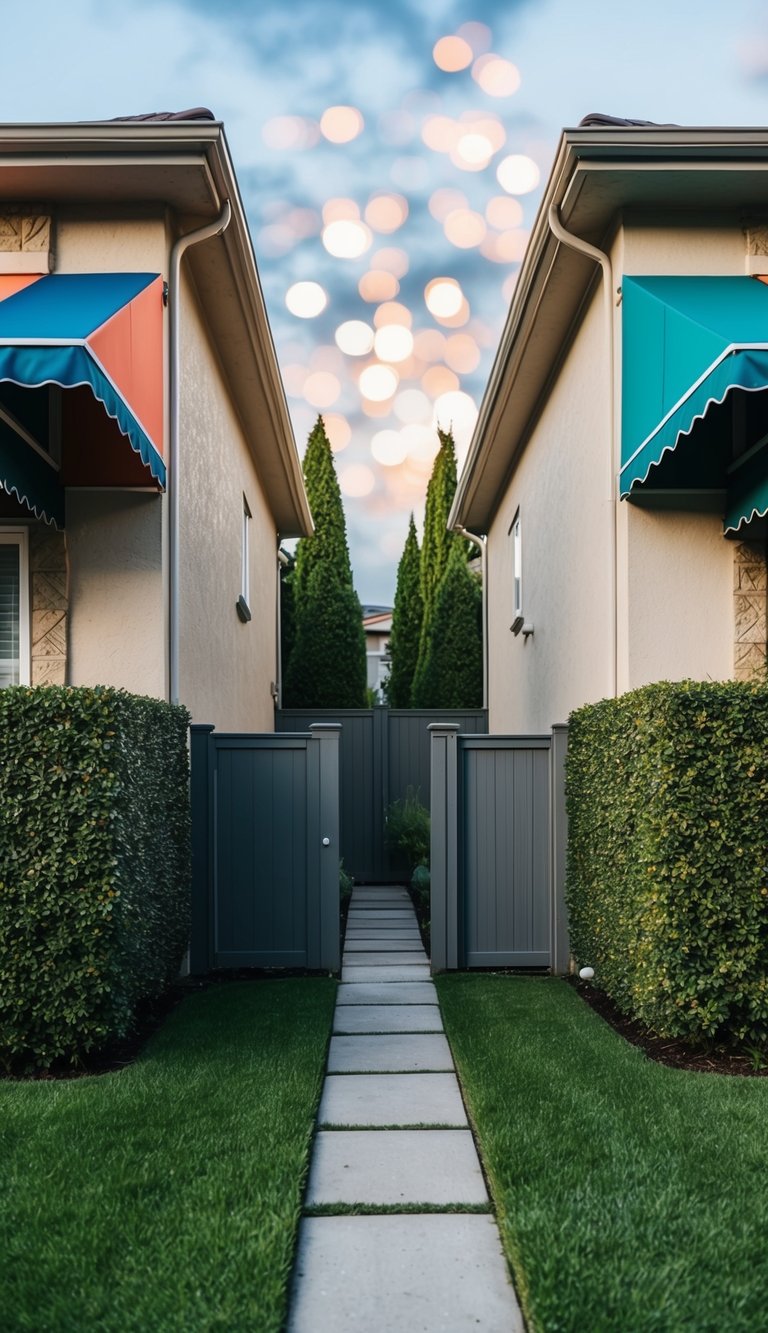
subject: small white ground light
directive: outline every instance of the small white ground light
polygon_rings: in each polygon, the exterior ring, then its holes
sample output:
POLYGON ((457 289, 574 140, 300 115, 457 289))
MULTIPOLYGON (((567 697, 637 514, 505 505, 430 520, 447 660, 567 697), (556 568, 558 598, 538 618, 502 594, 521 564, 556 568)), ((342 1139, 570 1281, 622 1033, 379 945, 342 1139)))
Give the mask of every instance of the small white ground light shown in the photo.
POLYGON ((591 981, 594 977, 595 973, 593 968, 589 966, 584 966, 579 971, 579 978, 585 981, 591 981))

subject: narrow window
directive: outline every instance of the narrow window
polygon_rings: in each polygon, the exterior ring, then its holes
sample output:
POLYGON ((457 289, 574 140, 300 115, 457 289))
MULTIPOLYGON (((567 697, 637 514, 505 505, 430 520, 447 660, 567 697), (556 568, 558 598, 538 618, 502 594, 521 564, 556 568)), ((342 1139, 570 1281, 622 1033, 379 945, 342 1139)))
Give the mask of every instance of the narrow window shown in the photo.
POLYGON ((15 684, 29 684, 30 675, 28 546, 26 530, 0 530, 0 687, 15 684))
POLYGON ((518 510, 510 530, 512 538, 513 605, 512 633, 518 634, 523 624, 522 577, 522 547, 520 510, 518 510))
POLYGON ((237 612, 241 620, 245 623, 251 620, 250 601, 250 579, 249 574, 250 564, 249 541, 249 525, 252 517, 246 496, 243 494, 241 557, 241 592, 236 604, 237 612))

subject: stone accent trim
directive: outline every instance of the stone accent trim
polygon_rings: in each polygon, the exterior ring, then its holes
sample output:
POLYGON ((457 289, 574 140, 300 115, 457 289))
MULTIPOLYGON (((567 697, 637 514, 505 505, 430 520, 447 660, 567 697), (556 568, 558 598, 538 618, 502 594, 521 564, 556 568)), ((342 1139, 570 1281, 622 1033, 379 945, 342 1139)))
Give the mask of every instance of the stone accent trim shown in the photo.
POLYGON ((65 540, 65 535, 46 524, 41 524, 29 530, 29 554, 31 589, 31 685, 49 684, 66 685, 67 668, 68 596, 68 573, 65 540))
POLYGON ((46 274, 52 271, 54 266, 52 218, 48 215, 34 213, 20 209, 6 211, 0 215, 0 274, 46 274))
POLYGON ((734 678, 742 681, 764 678, 766 673, 767 651, 768 571, 765 544, 761 542, 745 542, 735 545, 734 553, 734 678))

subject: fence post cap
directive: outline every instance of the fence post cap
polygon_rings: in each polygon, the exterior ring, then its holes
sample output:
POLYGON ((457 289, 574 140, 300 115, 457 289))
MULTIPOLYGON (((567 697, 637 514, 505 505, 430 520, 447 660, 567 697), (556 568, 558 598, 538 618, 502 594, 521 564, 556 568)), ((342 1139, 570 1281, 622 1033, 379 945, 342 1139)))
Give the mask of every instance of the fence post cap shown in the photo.
POLYGON ((215 724, 191 723, 189 730, 193 733, 211 733, 215 728, 215 724))
POLYGON ((446 732, 460 732, 460 724, 453 722, 435 722, 435 723, 428 724, 427 730, 431 732, 441 731, 446 732))
POLYGON ((342 723, 314 723, 309 725, 309 732, 331 732, 333 733, 342 731, 342 723))

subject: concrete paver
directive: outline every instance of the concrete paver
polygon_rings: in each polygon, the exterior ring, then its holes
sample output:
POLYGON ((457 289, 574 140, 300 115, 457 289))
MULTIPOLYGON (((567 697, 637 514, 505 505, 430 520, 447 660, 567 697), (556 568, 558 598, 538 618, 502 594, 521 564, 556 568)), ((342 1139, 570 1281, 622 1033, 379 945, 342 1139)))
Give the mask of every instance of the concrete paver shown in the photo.
POLYGON ((337 1005, 334 1014, 333 1033, 422 1032, 442 1032, 443 1028, 440 1011, 437 1005, 337 1005))
POLYGON ((426 955, 416 950, 380 951, 361 952, 355 951, 349 953, 345 950, 342 960, 342 964, 353 962, 358 966, 388 966, 397 964, 410 965, 423 965, 427 962, 426 955))
MULTIPOLYGON (((443 1026, 436 993, 410 899, 404 890, 375 886, 354 889, 347 924, 342 969, 318 1123, 331 1127, 317 1131, 305 1203, 310 1208, 363 1204, 374 1210, 405 1205, 491 1209, 443 1026)), ((301 1224, 287 1329, 293 1333, 474 1333, 524 1333, 493 1217, 467 1213, 422 1213, 305 1217, 301 1224)))
POLYGON ((431 975, 428 963, 417 964, 412 962, 405 964, 394 964, 384 967, 377 965, 360 964, 358 957, 354 963, 342 963, 341 982, 366 982, 373 981, 379 984, 389 984, 405 981, 431 980, 431 975))
POLYGON ((317 1121, 324 1126, 439 1126, 466 1127, 468 1122, 455 1074, 443 1073, 410 1074, 390 1073, 386 1074, 361 1074, 355 1077, 343 1075, 328 1075, 325 1080, 317 1121))
POLYGON ((431 1071, 440 1072, 453 1070, 453 1062, 449 1046, 443 1034, 398 1034, 360 1035, 336 1035, 331 1038, 327 1069, 329 1074, 344 1074, 370 1072, 393 1072, 406 1073, 431 1071))
POLYGON ((337 989, 337 1003, 342 1006, 353 1004, 438 1004, 437 992, 433 982, 419 981, 411 983, 406 982, 396 983, 342 983, 337 989))
POLYGON ((360 1329, 380 1333, 507 1333, 523 1333, 524 1325, 518 1309, 493 1217, 454 1214, 304 1218, 300 1228, 289 1333, 360 1333, 360 1329))
POLYGON ((466 1129, 341 1130, 321 1131, 316 1135, 305 1202, 308 1207, 338 1203, 384 1205, 413 1204, 486 1204, 488 1199, 471 1132, 466 1129))

